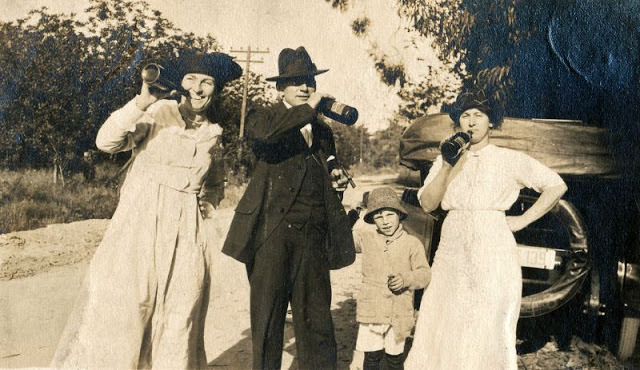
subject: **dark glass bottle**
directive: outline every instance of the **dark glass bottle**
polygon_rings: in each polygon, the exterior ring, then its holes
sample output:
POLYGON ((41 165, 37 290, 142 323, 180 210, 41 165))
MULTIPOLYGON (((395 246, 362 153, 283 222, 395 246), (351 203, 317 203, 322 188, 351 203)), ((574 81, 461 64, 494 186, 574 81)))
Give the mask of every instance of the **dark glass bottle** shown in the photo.
POLYGON ((451 138, 442 143, 441 148, 441 152, 444 157, 451 158, 456 158, 460 153, 467 145, 471 139, 471 134, 464 132, 459 132, 451 138))
POLYGON ((168 78, 168 73, 162 65, 155 63, 149 63, 143 67, 141 74, 143 81, 152 86, 164 92, 176 91, 182 95, 185 91, 175 82, 168 78))
POLYGON ((323 98, 320 103, 317 110, 327 117, 340 123, 347 125, 351 125, 355 124, 358 118, 358 112, 356 108, 338 102, 334 99, 323 98))

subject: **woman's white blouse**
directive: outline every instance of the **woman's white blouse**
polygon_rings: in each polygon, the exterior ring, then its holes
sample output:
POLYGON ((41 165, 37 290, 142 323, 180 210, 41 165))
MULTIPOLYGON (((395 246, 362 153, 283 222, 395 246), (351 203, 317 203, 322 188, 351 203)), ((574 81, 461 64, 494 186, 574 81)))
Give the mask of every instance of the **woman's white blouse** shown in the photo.
MULTIPOLYGON (((521 188, 531 188, 538 192, 542 192, 546 188, 563 184, 563 180, 557 173, 526 154, 513 150, 490 144, 476 152, 468 151, 466 160, 461 170, 448 186, 441 203, 443 209, 495 210, 506 211, 517 199, 521 188)), ((443 163, 442 157, 438 155, 425 181, 425 185, 420 190, 420 194, 435 177, 442 167, 443 163)))

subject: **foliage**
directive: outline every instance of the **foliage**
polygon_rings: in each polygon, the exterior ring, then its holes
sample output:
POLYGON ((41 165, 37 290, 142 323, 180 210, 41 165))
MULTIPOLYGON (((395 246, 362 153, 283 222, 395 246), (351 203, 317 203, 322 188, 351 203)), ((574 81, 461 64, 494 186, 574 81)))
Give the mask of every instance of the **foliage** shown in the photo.
POLYGON ((629 32, 623 30, 622 23, 632 30, 640 28, 636 4, 632 1, 610 2, 603 3, 595 0, 576 2, 498 0, 494 1, 468 0, 399 0, 401 14, 410 21, 413 29, 425 36, 432 37, 441 60, 455 61, 454 71, 464 78, 464 88, 474 87, 485 89, 490 97, 499 103, 509 115, 520 117, 569 118, 602 124, 606 121, 613 125, 627 118, 617 117, 618 100, 629 100, 635 93, 619 89, 620 85, 636 84, 636 76, 625 83, 619 81, 621 75, 628 76, 632 74, 626 64, 628 60, 638 58, 637 38, 627 36, 629 32))
POLYGON ((326 2, 331 4, 332 7, 341 11, 342 12, 346 11, 348 9, 349 5, 349 0, 325 0, 326 2))
POLYGON ((366 129, 363 125, 355 126, 347 126, 328 120, 327 120, 334 134, 334 139, 336 143, 336 148, 338 160, 347 168, 349 168, 360 160, 361 148, 368 143, 368 134, 366 129))
POLYGON ((0 115, 0 129, 9 134, 2 137, 2 159, 5 164, 28 161, 44 163, 63 163, 69 159, 79 132, 83 131, 86 116, 82 116, 84 108, 78 98, 86 93, 84 79, 79 70, 71 69, 67 60, 77 60, 80 64, 86 61, 83 51, 87 44, 86 38, 75 33, 73 21, 56 15, 48 15, 41 11, 33 11, 29 20, 19 20, 17 25, 9 24, 2 24, 0 42, 2 42, 0 58, 0 69, 2 73, 2 91, 6 94, 0 115), (71 82, 61 86, 61 80, 71 82))
POLYGON ((390 124, 388 128, 384 130, 376 131, 372 136, 370 140, 369 151, 368 155, 371 160, 370 164, 376 169, 381 168, 398 166, 399 162, 399 148, 400 138, 405 128, 399 124, 397 120, 393 120, 390 124))
POLYGON ((544 37, 545 25, 541 20, 546 19, 553 8, 551 1, 535 2, 524 2, 513 0, 499 0, 490 2, 474 0, 441 0, 432 2, 420 0, 400 0, 401 11, 404 16, 410 19, 414 28, 423 35, 432 37, 442 60, 455 62, 454 71, 466 78, 466 87, 473 86, 486 90, 491 97, 503 104, 511 94, 514 80, 514 76, 510 74, 511 67, 521 55, 522 49, 532 40, 544 37))
MULTIPOLYGON (((380 75, 382 82, 388 85, 394 85, 397 83, 402 87, 406 81, 405 70, 404 65, 395 63, 389 63, 385 56, 374 58, 375 62, 374 64, 376 69, 380 75)), ((371 52, 371 56, 375 56, 375 54, 371 52)))
MULTIPOLYGON (((218 112, 217 121, 224 127, 222 142, 224 146, 226 167, 236 179, 242 182, 246 181, 255 162, 255 158, 245 138, 240 138, 241 109, 244 81, 244 75, 242 78, 231 82, 225 88, 219 99, 216 102, 215 111, 218 112)), ((250 72, 248 78, 247 100, 246 104, 247 108, 251 106, 267 106, 273 103, 273 96, 275 96, 275 90, 273 86, 266 81, 262 75, 250 72)))
POLYGON ((368 28, 370 25, 370 19, 367 17, 362 17, 356 19, 352 21, 351 25, 352 31, 357 37, 363 37, 367 34, 368 30, 368 28))
POLYGON ((397 119, 394 119, 386 129, 370 133, 363 124, 356 126, 347 126, 328 120, 328 122, 333 131, 336 144, 336 148, 339 161, 348 169, 353 168, 361 169, 366 168, 378 172, 382 169, 387 169, 392 168, 397 169, 399 164, 399 154, 398 150, 399 140, 405 128, 399 124, 397 119))
POLYGON ((444 85, 434 80, 435 73, 432 72, 432 67, 428 66, 428 71, 423 79, 417 82, 411 81, 404 85, 402 89, 398 92, 403 101, 398 109, 399 114, 411 120, 418 118, 426 114, 429 108, 440 104, 445 100, 454 100, 453 95, 448 85, 444 85))

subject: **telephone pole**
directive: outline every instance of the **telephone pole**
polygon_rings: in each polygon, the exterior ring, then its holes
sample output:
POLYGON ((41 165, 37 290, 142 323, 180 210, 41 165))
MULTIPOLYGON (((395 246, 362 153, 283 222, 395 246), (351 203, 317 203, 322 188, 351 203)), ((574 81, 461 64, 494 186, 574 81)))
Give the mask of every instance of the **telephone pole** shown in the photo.
POLYGON ((264 62, 262 58, 259 60, 252 60, 251 58, 252 54, 266 54, 270 52, 268 48, 265 50, 258 50, 260 49, 252 50, 250 45, 245 51, 243 48, 236 50, 231 49, 229 53, 242 53, 246 55, 246 59, 235 60, 238 62, 245 62, 244 77, 243 96, 242 100, 240 121, 239 136, 241 139, 244 135, 244 129, 247 100, 250 67, 251 63, 262 63, 264 62))

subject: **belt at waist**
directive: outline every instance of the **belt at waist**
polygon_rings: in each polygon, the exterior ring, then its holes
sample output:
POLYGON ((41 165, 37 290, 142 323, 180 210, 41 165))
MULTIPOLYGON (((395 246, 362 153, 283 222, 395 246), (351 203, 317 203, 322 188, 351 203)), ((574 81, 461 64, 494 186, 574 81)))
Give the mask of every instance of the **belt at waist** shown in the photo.
POLYGON ((199 192, 201 188, 201 184, 192 182, 192 169, 188 167, 180 167, 160 164, 140 163, 137 167, 139 172, 144 176, 149 178, 150 180, 167 186, 175 190, 187 193, 191 193, 195 194, 199 192))

